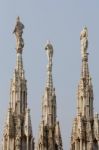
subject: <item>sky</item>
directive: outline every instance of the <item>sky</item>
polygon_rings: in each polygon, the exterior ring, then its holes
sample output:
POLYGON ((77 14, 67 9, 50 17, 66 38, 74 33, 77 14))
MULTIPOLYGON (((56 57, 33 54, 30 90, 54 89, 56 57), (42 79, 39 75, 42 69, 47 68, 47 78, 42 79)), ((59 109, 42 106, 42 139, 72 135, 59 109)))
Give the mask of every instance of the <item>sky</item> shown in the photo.
POLYGON ((23 36, 25 44, 23 55, 24 67, 25 71, 25 75, 28 82, 28 105, 31 110, 31 116, 34 136, 37 140, 39 125, 41 118, 41 108, 42 98, 44 91, 46 80, 46 70, 47 60, 44 48, 47 40, 50 40, 53 45, 54 49, 53 68, 53 75, 54 85, 56 90, 57 102, 57 118, 60 122, 64 150, 68 150, 70 147, 70 141, 73 118, 76 116, 76 100, 77 87, 80 77, 81 66, 80 37, 80 33, 83 27, 86 26, 88 27, 89 41, 89 46, 88 50, 89 54, 89 64, 90 72, 92 79, 94 90, 94 111, 99 112, 99 73, 99 31, 99 1, 97 0, 58 0, 0 0, 0 115, 0 140, 2 137, 7 111, 8 105, 10 98, 10 84, 16 62, 16 57, 15 46, 16 48, 15 36, 12 34, 14 29, 17 16, 20 16, 21 21, 25 26, 24 34, 23 36))

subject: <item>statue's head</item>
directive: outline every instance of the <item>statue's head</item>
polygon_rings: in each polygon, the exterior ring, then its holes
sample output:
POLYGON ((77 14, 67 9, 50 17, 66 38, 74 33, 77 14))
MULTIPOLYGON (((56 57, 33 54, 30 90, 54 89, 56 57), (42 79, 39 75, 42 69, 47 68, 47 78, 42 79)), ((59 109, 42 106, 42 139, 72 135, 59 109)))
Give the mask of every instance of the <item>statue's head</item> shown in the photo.
POLYGON ((46 53, 47 51, 47 56, 50 57, 54 56, 53 55, 53 47, 51 43, 49 42, 51 41, 47 41, 47 43, 45 47, 46 53))
POLYGON ((84 27, 80 34, 80 38, 81 40, 86 37, 87 39, 88 35, 88 31, 87 27, 84 27))

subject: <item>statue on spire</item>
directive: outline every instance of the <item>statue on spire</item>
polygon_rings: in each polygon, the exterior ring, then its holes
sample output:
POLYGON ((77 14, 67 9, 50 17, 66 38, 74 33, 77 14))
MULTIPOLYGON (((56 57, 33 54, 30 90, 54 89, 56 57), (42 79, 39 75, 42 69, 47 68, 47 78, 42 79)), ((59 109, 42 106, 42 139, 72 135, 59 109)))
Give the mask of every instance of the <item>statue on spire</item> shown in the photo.
POLYGON ((56 98, 55 89, 53 85, 52 70, 52 64, 53 52, 54 50, 52 44, 48 41, 46 45, 45 46, 45 50, 48 58, 47 71, 47 78, 45 90, 42 101, 42 117, 40 125, 39 135, 37 147, 36 149, 39 150, 63 150, 62 143, 61 133, 59 123, 57 120, 57 113, 56 98))
POLYGON ((87 54, 88 42, 88 31, 87 27, 84 27, 80 34, 81 48, 81 52, 82 56, 86 55, 87 54))
POLYGON ((20 19, 18 16, 16 23, 15 30, 14 28, 13 34, 14 32, 16 36, 16 40, 17 42, 16 47, 17 53, 22 53, 22 50, 24 46, 24 41, 22 37, 24 26, 20 21, 20 19))
POLYGON ((45 47, 46 52, 48 59, 47 72, 48 77, 47 80, 47 88, 48 86, 51 90, 53 86, 52 75, 52 62, 53 52, 53 48, 52 44, 48 41, 45 47))
POLYGON ((45 47, 46 52, 47 54, 49 64, 51 59, 52 59, 53 55, 53 47, 51 43, 49 42, 51 41, 48 41, 45 47))

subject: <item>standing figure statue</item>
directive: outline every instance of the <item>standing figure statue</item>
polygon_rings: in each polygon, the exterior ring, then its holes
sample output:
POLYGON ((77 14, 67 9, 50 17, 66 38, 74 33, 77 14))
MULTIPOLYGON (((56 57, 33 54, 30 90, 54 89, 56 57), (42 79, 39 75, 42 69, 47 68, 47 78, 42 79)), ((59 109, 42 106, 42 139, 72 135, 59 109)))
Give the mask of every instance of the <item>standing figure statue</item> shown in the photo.
POLYGON ((20 19, 18 16, 15 28, 13 32, 14 34, 15 32, 17 43, 17 48, 16 46, 17 53, 22 53, 22 50, 24 46, 24 41, 22 37, 24 26, 20 21, 20 19))
POLYGON ((53 52, 53 48, 52 44, 48 41, 45 47, 45 49, 47 56, 48 60, 47 71, 47 83, 46 87, 49 87, 52 91, 53 86, 52 75, 52 64, 53 52))
POLYGON ((88 43, 88 31, 86 27, 84 27, 84 28, 81 32, 80 36, 81 46, 81 51, 82 55, 86 54, 87 53, 88 43))
POLYGON ((49 64, 53 63, 52 62, 53 52, 53 47, 51 43, 49 42, 51 41, 48 41, 45 48, 47 55, 49 64))

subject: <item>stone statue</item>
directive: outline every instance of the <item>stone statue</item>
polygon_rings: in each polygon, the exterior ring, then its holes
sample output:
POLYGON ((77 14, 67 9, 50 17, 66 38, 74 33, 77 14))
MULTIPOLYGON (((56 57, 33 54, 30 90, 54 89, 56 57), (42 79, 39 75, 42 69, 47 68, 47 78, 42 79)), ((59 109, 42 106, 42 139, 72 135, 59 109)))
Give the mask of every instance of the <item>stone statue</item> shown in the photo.
POLYGON ((48 41, 45 48, 47 54, 49 65, 51 63, 53 55, 53 48, 52 44, 48 41))
POLYGON ((17 48, 16 46, 17 53, 22 53, 22 50, 24 46, 24 41, 22 37, 24 26, 20 21, 20 19, 18 16, 15 28, 13 32, 14 34, 15 32, 17 43, 17 48))
POLYGON ((80 36, 81 46, 81 52, 82 54, 86 54, 87 53, 88 43, 88 31, 86 27, 84 27, 84 28, 81 32, 80 36))

